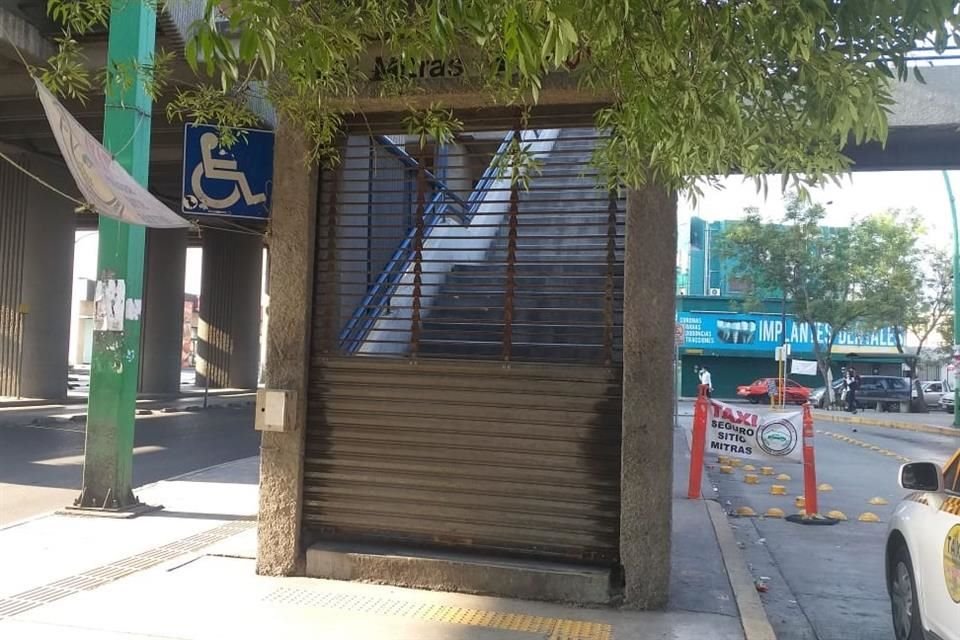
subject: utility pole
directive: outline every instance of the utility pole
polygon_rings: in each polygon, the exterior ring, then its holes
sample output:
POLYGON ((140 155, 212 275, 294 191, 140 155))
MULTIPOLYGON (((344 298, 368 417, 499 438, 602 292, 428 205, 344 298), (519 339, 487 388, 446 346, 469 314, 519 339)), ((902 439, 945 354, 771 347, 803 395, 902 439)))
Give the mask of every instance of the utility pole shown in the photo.
MULTIPOLYGON (((143 288, 145 228, 99 216, 98 290, 103 294, 108 291, 124 304, 122 327, 95 326, 86 433, 82 491, 74 506, 87 509, 130 510, 140 505, 131 488, 135 413, 140 363, 141 335, 140 304, 143 288)), ((126 89, 121 83, 111 83, 107 91, 105 106, 103 144, 121 166, 141 185, 147 187, 150 147, 152 102, 145 90, 142 78, 137 75, 126 89)), ((107 60, 107 68, 129 68, 135 60, 138 68, 153 63, 156 23, 155 5, 145 0, 114 0, 110 17, 107 60)))
POLYGON ((960 337, 960 295, 958 291, 958 275, 960 275, 960 236, 958 236, 958 226, 956 202, 954 196, 949 175, 947 170, 942 170, 950 208, 953 231, 953 266, 954 316, 953 320, 954 340, 953 351, 955 371, 954 382, 954 404, 953 423, 954 427, 960 427, 960 412, 956 409, 960 403, 960 387, 957 383, 957 342, 960 337))

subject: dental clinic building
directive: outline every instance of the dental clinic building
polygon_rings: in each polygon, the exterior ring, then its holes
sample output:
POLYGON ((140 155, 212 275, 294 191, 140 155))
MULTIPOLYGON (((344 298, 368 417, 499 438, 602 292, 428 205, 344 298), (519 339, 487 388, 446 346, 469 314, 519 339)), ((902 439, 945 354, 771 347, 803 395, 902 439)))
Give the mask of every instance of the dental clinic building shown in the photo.
MULTIPOLYGON (((684 339, 678 348, 681 373, 681 396, 696 395, 697 376, 694 370, 695 366, 704 366, 710 371, 716 398, 735 398, 737 386, 749 383, 759 378, 776 376, 778 371, 775 351, 782 341, 783 319, 780 300, 764 301, 759 312, 745 313, 737 310, 741 299, 733 297, 713 296, 677 296, 677 323, 683 327, 684 339)), ((836 380, 842 366, 853 366, 862 374, 903 375, 903 356, 897 351, 895 330, 891 327, 869 332, 845 331, 839 334, 833 349, 833 375, 836 380)), ((826 344, 830 327, 819 323, 815 326, 797 321, 791 314, 786 314, 786 342, 790 344, 791 359, 814 360, 814 332, 820 344, 826 344)), ((789 374, 789 378, 811 388, 825 385, 819 373, 815 376, 789 374)))

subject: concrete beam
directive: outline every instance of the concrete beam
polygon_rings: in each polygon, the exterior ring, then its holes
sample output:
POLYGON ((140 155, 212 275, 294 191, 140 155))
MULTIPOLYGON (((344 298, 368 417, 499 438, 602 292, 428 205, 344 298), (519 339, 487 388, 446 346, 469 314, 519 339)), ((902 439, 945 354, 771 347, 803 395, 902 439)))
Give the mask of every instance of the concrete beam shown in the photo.
POLYGON ((924 79, 924 84, 912 78, 905 82, 896 82, 891 89, 895 100, 888 120, 891 127, 947 127, 960 128, 960 66, 940 66, 938 67, 921 67, 920 71, 924 79))
POLYGON ((24 56, 29 63, 36 63, 45 61, 56 53, 56 48, 53 43, 43 36, 39 30, 25 20, 0 6, 0 54, 9 59, 18 61, 17 50, 24 56))

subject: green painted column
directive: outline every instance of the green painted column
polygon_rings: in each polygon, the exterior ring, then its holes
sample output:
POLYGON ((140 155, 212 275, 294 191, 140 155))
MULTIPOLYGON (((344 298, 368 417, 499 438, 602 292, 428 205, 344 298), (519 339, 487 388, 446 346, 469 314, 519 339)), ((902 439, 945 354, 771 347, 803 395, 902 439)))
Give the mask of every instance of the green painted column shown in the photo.
MULTIPOLYGON (((125 295, 122 329, 95 326, 86 435, 82 492, 76 506, 90 508, 125 509, 137 504, 131 485, 135 412, 140 360, 141 336, 140 307, 143 291, 145 227, 126 224, 101 216, 99 222, 98 286, 115 289, 122 282, 125 295)), ((147 186, 150 146, 152 103, 139 77, 127 88, 114 87, 106 97, 103 145, 140 184, 147 186)), ((134 59, 143 64, 152 64, 155 41, 156 17, 154 5, 144 0, 114 0, 109 28, 108 65, 121 64, 127 68, 134 59)))

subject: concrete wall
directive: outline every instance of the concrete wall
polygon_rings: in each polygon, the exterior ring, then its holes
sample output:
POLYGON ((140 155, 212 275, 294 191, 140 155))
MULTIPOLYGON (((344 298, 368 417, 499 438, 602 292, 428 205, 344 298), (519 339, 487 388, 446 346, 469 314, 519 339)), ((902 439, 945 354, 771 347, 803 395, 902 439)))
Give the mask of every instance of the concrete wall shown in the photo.
POLYGON ((184 298, 184 283, 187 237, 186 229, 163 230, 152 229, 147 231, 144 294, 142 322, 142 343, 140 391, 149 394, 176 394, 180 391, 184 298))
POLYGON ((256 388, 258 379, 259 333, 263 247, 263 238, 259 235, 223 230, 204 229, 202 237, 203 249, 201 281, 199 336, 196 385, 204 386, 208 375, 210 388, 256 388))
MULTIPOLYGON (((26 176, 4 161, 0 167, 0 303, 0 394, 34 398, 61 399, 66 396, 72 286, 75 218, 73 203, 26 176)), ((26 168, 59 189, 72 191, 72 185, 65 167, 44 157, 18 153, 13 157, 26 168)))

